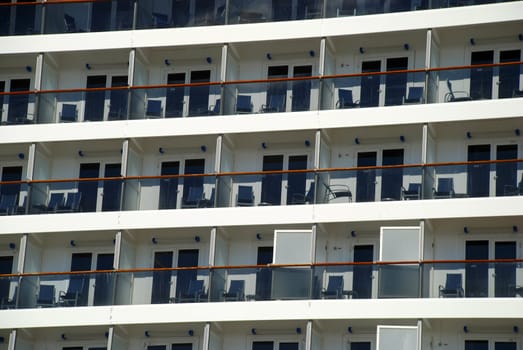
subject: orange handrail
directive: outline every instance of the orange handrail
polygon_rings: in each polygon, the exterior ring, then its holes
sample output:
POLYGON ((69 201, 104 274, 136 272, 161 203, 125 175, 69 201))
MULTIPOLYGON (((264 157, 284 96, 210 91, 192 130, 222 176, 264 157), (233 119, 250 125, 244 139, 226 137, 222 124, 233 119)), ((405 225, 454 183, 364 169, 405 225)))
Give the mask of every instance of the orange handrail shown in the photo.
MULTIPOLYGON (((171 84, 138 85, 98 88, 82 88, 60 89, 34 90, 10 92, 0 92, 0 95, 18 95, 35 94, 58 93, 69 93, 80 92, 103 91, 126 90, 158 89, 161 88, 178 88, 208 86, 220 86, 250 84, 259 84, 283 82, 304 81, 361 77, 413 73, 425 73, 454 70, 459 70, 479 68, 490 68, 517 65, 522 65, 523 61, 516 61, 514 62, 509 62, 485 64, 454 66, 427 68, 423 68, 391 71, 358 73, 327 75, 319 75, 303 77, 295 77, 262 79, 240 80, 203 82, 193 83, 171 84)), ((75 1, 89 1, 87 0, 72 0, 75 1)), ((110 1, 108 0, 97 0, 100 1, 110 1)))
POLYGON ((330 168, 308 169, 286 170, 256 171, 247 171, 193 174, 161 175, 133 176, 107 177, 85 178, 42 179, 10 181, 0 181, 0 185, 32 184, 47 183, 89 182, 96 181, 118 181, 141 180, 169 179, 174 178, 185 178, 212 177, 266 175, 309 173, 340 172, 371 170, 399 169, 408 168, 424 168, 431 167, 454 166, 481 165, 508 163, 516 163, 523 162, 523 158, 515 159, 469 161, 459 162, 448 162, 417 164, 389 165, 357 167, 342 167, 330 168))
POLYGON ((480 259, 464 260, 460 259, 430 260, 386 261, 354 262, 330 262, 312 263, 290 264, 273 264, 259 265, 255 264, 237 265, 205 266, 183 267, 159 268, 135 268, 125 269, 103 270, 65 271, 39 272, 32 272, 5 274, 0 274, 0 278, 19 277, 56 276, 85 275, 100 274, 140 273, 170 271, 207 270, 214 270, 255 269, 268 268, 272 269, 281 268, 295 268, 300 267, 304 268, 327 267, 375 266, 392 265, 424 265, 447 264, 495 264, 522 263, 523 259, 480 259))

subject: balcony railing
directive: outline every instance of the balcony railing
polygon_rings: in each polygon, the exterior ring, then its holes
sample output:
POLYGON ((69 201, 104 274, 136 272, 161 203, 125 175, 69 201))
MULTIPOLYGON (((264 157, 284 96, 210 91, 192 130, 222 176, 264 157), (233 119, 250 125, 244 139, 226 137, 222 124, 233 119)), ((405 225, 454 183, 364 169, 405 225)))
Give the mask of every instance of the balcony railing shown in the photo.
POLYGON ((255 265, 114 270, 101 271, 51 272, 0 275, 0 296, 2 308, 68 307, 85 306, 176 303, 246 301, 267 300, 350 299, 409 298, 438 298, 523 297, 522 259, 499 259, 495 260, 457 260, 382 262, 342 262, 287 265, 255 265))
POLYGON ((36 123, 67 123, 74 122, 187 117, 286 112, 294 112, 404 105, 417 105, 425 103, 439 103, 523 97, 523 89, 521 81, 523 61, 492 64, 391 71, 333 75, 218 82, 207 82, 138 86, 118 86, 106 88, 83 88, 59 90, 0 92, 0 123, 5 125, 36 123))
POLYGON ((12 181, 0 181, 0 215, 40 214, 129 210, 145 210, 226 207, 246 207, 276 205, 290 205, 437 199, 515 196, 523 196, 523 177, 520 171, 522 159, 504 160, 376 166, 360 167, 247 172, 227 172, 212 174, 191 174, 70 179, 12 181))
POLYGON ((229 1, 221 0, 202 1, 188 0, 177 1, 171 0, 93 0, 87 1, 55 0, 51 2, 36 1, 26 2, 9 2, 0 4, 0 35, 15 35, 92 32, 155 28, 186 27, 299 20, 412 11, 515 1, 511 0, 383 0, 364 1, 344 0, 307 0, 298 2, 290 0, 233 0, 229 1), (133 13, 138 13, 134 22, 133 13))

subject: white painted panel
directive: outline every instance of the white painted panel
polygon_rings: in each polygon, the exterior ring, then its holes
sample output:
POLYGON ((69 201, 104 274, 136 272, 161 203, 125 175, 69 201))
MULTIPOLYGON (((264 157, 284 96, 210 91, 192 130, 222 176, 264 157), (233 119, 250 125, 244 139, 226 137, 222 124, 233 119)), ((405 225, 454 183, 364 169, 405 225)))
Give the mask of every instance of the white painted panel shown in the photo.
POLYGON ((273 263, 278 264, 292 264, 311 263, 311 258, 313 249, 312 230, 275 230, 274 235, 274 252, 273 263))
POLYGON ((418 350, 418 327, 396 326, 377 326, 377 350, 395 350, 399 349, 406 350, 418 350))

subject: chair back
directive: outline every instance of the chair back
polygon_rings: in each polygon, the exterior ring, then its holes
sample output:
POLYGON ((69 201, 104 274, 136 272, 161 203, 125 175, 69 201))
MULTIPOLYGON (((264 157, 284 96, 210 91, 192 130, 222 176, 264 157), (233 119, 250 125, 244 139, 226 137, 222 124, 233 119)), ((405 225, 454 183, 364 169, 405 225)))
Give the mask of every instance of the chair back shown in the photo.
POLYGON ((448 193, 452 191, 453 189, 453 178, 439 178, 438 181, 438 192, 448 193))
POLYGON ((240 185, 238 188, 238 192, 237 201, 240 204, 253 204, 253 190, 252 186, 244 186, 240 185))
POLYGON ((159 100, 148 100, 147 102, 146 115, 150 116, 159 117, 161 116, 161 106, 162 102, 159 100))
POLYGON ((344 280, 343 281, 343 276, 329 276, 329 279, 327 289, 329 291, 339 291, 343 290, 344 280))
POLYGON ((214 107, 212 111, 212 115, 213 114, 217 115, 220 114, 221 106, 221 99, 217 99, 215 103, 214 107))
POLYGON ((452 89, 452 84, 450 80, 448 78, 447 82, 447 86, 449 91, 448 93, 450 97, 450 99, 451 101, 455 99, 455 97, 454 93, 452 89))
POLYGON ((252 112, 252 108, 251 97, 250 95, 238 95, 237 98, 237 102, 236 111, 239 112, 244 113, 248 113, 252 112))
POLYGON ((80 207, 82 192, 75 192, 73 193, 68 193, 66 202, 65 207, 70 210, 73 211, 78 211, 80 207))
POLYGON ((5 212, 9 213, 11 211, 15 208, 18 195, 16 194, 8 194, 6 195, 2 195, 0 199, 0 212, 5 212))
POLYGON ((75 276, 71 277, 67 291, 68 295, 69 293, 76 294, 74 293, 79 293, 82 291, 84 283, 84 278, 81 276, 75 276))
POLYGON ((64 193, 52 193, 49 200, 48 206, 48 210, 56 210, 60 205, 61 207, 64 203, 64 193))
POLYGON ((77 106, 74 104, 63 104, 62 106, 61 119, 63 121, 76 121, 77 113, 77 106))
POLYGON ((275 111, 276 112, 282 112, 284 111, 284 107, 286 95, 282 94, 276 94, 270 96, 269 107, 270 109, 275 111))
POLYGON ((313 181, 310 185, 309 190, 306 195, 305 197, 305 201, 311 203, 314 201, 315 191, 315 184, 313 181))
POLYGON ((410 183, 408 188, 408 192, 411 193, 420 193, 421 185, 420 183, 410 183))
POLYGON ((243 280, 231 280, 229 288, 229 294, 242 294, 244 290, 245 281, 243 280))
POLYGON ((339 97, 339 101, 340 107, 351 106, 353 105, 353 97, 352 90, 343 89, 339 89, 338 92, 339 97))
POLYGON ((197 201, 202 199, 203 197, 203 187, 201 186, 194 186, 189 188, 187 199, 188 202, 197 202, 197 201))
POLYGON ((64 19, 66 32, 76 32, 76 27, 75 18, 67 14, 64 14, 64 19))
POLYGON ((450 273, 446 275, 446 283, 445 288, 449 290, 456 290, 462 288, 462 275, 460 274, 450 274, 450 273))
POLYGON ((408 100, 421 100, 423 95, 423 92, 424 88, 422 87, 410 87, 408 93, 408 100))
POLYGON ((193 295, 204 292, 203 291, 204 286, 203 283, 205 281, 201 280, 191 280, 189 284, 188 291, 188 295, 193 295))
POLYGON ((55 286, 53 285, 40 285, 39 290, 38 298, 37 300, 37 304, 45 304, 50 305, 54 304, 55 294, 55 286))

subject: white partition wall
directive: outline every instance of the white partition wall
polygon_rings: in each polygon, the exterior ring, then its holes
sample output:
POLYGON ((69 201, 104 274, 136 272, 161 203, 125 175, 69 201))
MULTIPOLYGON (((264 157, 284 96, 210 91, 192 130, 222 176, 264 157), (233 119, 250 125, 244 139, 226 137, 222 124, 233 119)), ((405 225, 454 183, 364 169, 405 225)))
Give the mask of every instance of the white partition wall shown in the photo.
POLYGON ((391 263, 380 265, 379 272, 379 285, 378 296, 381 298, 414 298, 420 296, 420 268, 418 263, 422 258, 423 237, 421 227, 381 227, 380 232, 380 251, 379 262, 391 263), (412 264, 405 264, 405 262, 412 262, 412 264))
MULTIPOLYGON (((313 261, 314 247, 313 230, 275 230, 274 239, 274 247, 273 264, 308 264, 313 261)), ((272 284, 271 299, 286 299, 305 298, 310 296, 312 292, 311 287, 312 283, 312 270, 308 267, 283 267, 272 270, 272 284)))
POLYGON ((377 350, 416 350, 420 349, 419 342, 420 344, 421 326, 392 326, 378 325, 377 330, 377 350))

